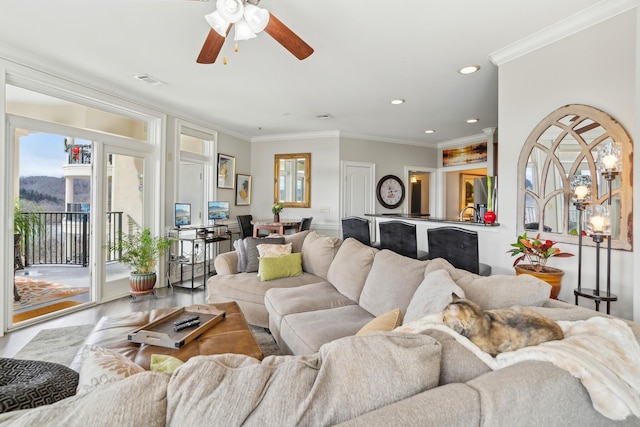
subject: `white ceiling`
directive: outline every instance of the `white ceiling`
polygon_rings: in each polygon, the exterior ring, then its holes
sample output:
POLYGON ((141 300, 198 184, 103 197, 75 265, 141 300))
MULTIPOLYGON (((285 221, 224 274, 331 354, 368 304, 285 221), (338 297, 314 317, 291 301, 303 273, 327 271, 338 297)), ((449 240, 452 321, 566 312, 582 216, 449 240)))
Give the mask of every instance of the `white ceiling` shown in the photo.
POLYGON ((262 0, 260 6, 269 10, 316 50, 307 60, 299 61, 264 32, 258 38, 239 43, 239 53, 234 53, 232 39, 225 43, 221 55, 226 54, 229 64, 196 64, 196 59, 210 28, 202 17, 215 9, 215 1, 159 0, 6 0, 0 1, 0 45, 32 55, 51 67, 72 70, 73 78, 159 110, 193 118, 215 128, 249 140, 278 134, 337 130, 344 135, 431 145, 483 133, 482 128, 497 127, 498 106, 497 67, 491 63, 488 55, 598 3, 600 0, 401 0, 262 0), (150 86, 132 77, 143 72, 165 82, 166 86, 150 86), (481 65, 480 73, 463 76, 455 70, 467 64, 481 65), (393 106, 388 102, 395 98, 407 99, 404 105, 393 106), (333 119, 319 120, 316 115, 331 114, 333 119), (479 118, 477 124, 466 124, 466 118, 479 118), (424 129, 436 129, 436 133, 426 136, 424 129))

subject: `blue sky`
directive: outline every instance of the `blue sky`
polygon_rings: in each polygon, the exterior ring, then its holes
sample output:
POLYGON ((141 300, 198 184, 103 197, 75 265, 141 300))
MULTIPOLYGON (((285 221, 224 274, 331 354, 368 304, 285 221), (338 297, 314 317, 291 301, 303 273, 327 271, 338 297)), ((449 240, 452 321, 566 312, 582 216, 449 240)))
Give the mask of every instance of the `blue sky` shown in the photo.
MULTIPOLYGON (((62 168, 67 162, 68 156, 64 149, 64 144, 65 136, 40 133, 34 132, 20 138, 20 153, 19 176, 23 177, 30 176, 40 176, 63 177, 62 168)), ((75 144, 89 144, 89 141, 76 139, 75 144)))

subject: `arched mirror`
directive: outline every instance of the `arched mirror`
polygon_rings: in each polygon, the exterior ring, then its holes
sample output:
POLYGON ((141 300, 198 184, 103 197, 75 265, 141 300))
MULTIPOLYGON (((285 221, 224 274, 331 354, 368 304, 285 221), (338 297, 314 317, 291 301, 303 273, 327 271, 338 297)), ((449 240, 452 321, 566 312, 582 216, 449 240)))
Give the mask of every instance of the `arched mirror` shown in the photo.
POLYGON ((274 162, 274 201, 283 203, 284 207, 293 207, 306 208, 310 207, 310 187, 311 153, 296 153, 294 154, 276 154, 274 162))
MULTIPOLYGON (((553 240, 568 243, 577 243, 579 213, 571 199, 570 181, 573 175, 589 175, 591 179, 591 204, 608 204, 609 192, 607 182, 596 169, 597 148, 603 144, 615 141, 622 144, 622 171, 612 183, 612 248, 632 250, 632 169, 633 147, 629 136, 619 123, 602 111, 585 105, 567 105, 555 111, 542 120, 531 133, 522 149, 518 165, 518 229, 536 233, 554 233, 553 240)), ((583 244, 589 244, 590 239, 585 239, 583 244)))

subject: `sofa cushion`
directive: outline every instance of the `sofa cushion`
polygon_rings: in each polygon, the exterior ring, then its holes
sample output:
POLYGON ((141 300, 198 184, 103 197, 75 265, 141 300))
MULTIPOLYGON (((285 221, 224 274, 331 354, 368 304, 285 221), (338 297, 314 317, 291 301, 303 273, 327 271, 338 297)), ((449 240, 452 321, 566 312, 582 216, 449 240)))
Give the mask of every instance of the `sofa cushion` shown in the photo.
POLYGON ((257 248, 259 244, 284 244, 284 238, 280 236, 276 237, 268 237, 262 238, 248 237, 243 240, 245 245, 246 250, 247 260, 245 272, 257 272, 259 265, 259 252, 257 248))
POLYGON ((395 309, 379 316, 370 321, 359 330, 356 334, 357 336, 371 333, 376 332, 387 331, 391 331, 402 324, 403 317, 400 309, 395 309))
POLYGON ((364 309, 376 316, 397 308, 405 312, 408 305, 417 288, 425 277, 425 267, 429 261, 421 261, 403 256, 389 250, 380 250, 375 256, 373 264, 365 282, 358 304, 364 309))
POLYGON ((339 238, 321 235, 314 231, 312 231, 307 234, 301 249, 303 266, 304 271, 326 279, 328 270, 341 242, 339 238))
POLYGON ((290 314, 285 316, 281 321, 280 334, 281 339, 291 353, 296 355, 316 353, 323 344, 348 336, 354 335, 366 324, 375 317, 359 306, 354 304, 346 306, 328 309, 290 314))
POLYGON ((303 274, 302 267, 302 261, 300 252, 295 254, 283 255, 275 257, 266 257, 260 259, 260 273, 261 281, 267 281, 280 278, 301 276, 303 274))
POLYGON ((427 274, 415 292, 407 308, 403 323, 404 324, 431 314, 442 312, 453 299, 452 294, 456 295, 460 298, 464 298, 466 293, 452 280, 449 274, 446 270, 442 269, 427 274))
POLYGON ((355 302, 338 292, 330 283, 324 281, 317 283, 309 284, 297 287, 285 288, 273 288, 268 290, 265 294, 264 303, 269 314, 270 320, 279 330, 281 324, 282 318, 286 315, 295 313, 329 309, 355 304, 355 302))
POLYGON ((104 387, 97 389, 91 393, 73 396, 49 405, 45 405, 31 410, 10 412, 4 417, 0 417, 0 425, 49 427, 70 426, 165 426, 166 412, 166 393, 169 376, 163 373, 151 372, 143 372, 104 387))
POLYGON ((530 306, 542 306, 549 298, 551 286, 545 282, 530 275, 495 275, 483 277, 454 267, 444 259, 439 258, 430 261, 425 272, 427 274, 438 269, 445 269, 456 283, 464 292, 467 298, 477 303, 484 310, 503 308, 515 305, 530 306))
POLYGON ((353 238, 347 238, 341 245, 332 262, 327 273, 327 279, 339 292, 353 300, 358 301, 364 285, 374 260, 375 255, 379 250, 366 245, 353 238))
POLYGON ((145 371, 142 367, 138 365, 121 353, 94 345, 86 345, 83 350, 81 358, 82 362, 77 389, 77 394, 82 394, 91 392, 96 389, 121 380, 128 377, 145 371))
POLYGON ((300 253, 305 240, 307 236, 310 232, 309 230, 305 230, 297 233, 291 234, 284 234, 285 243, 291 243, 292 247, 292 253, 300 253))
POLYGON ((263 426, 267 421, 269 425, 280 426, 304 425, 309 426, 333 425, 437 386, 440 358, 440 346, 435 340, 425 336, 388 333, 377 333, 359 337, 350 337, 326 344, 318 353, 305 357, 269 356, 261 362, 244 356, 231 354, 214 357, 200 357, 192 359, 174 373, 167 389, 167 426, 202 425, 204 419, 219 425, 263 426))

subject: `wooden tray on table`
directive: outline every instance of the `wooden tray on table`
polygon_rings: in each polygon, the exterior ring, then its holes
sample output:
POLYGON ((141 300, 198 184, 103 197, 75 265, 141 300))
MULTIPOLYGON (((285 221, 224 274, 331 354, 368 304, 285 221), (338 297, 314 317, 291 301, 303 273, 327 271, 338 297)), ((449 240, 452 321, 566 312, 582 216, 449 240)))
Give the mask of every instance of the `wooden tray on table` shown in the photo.
POLYGON ((198 304, 187 307, 179 308, 133 332, 128 335, 128 341, 171 348, 180 348, 188 343, 192 341, 204 332, 225 318, 226 312, 217 310, 211 306, 198 304), (199 325, 187 328, 177 331, 174 330, 174 323, 193 316, 199 316, 199 325))

